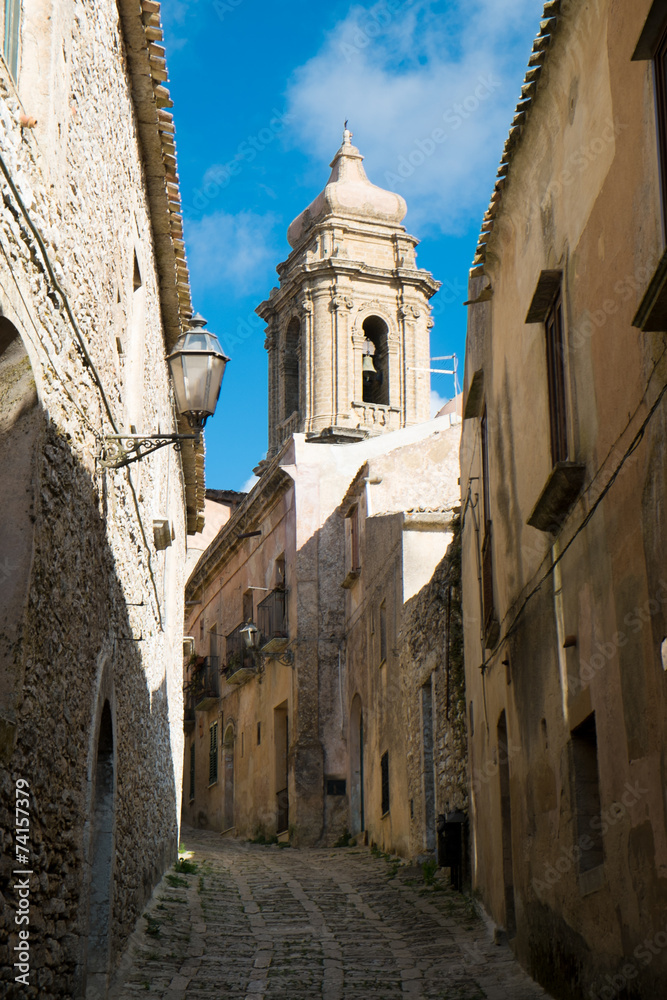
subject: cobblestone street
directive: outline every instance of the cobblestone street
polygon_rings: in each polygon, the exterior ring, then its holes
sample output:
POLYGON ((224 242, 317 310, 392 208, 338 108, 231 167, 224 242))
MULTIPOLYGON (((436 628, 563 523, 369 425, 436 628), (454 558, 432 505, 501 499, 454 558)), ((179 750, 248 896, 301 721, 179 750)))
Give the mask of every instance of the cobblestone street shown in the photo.
POLYGON ((494 946, 483 922, 473 912, 469 902, 436 879, 428 886, 421 869, 362 848, 299 850, 223 840, 217 833, 184 829, 182 839, 198 869, 186 874, 167 873, 158 887, 131 944, 121 983, 112 993, 114 1000, 157 997, 167 1000, 252 1000, 263 998, 346 1000, 392 1000, 403 997, 456 1000, 530 1000, 548 995, 524 974, 506 946, 494 946))

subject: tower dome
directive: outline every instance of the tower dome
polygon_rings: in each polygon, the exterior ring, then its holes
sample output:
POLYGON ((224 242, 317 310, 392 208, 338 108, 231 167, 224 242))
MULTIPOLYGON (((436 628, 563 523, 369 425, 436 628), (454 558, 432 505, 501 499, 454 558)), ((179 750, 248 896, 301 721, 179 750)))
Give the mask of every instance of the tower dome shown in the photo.
POLYGON ((415 253, 416 239, 401 224, 408 208, 402 196, 371 184, 364 171, 360 151, 352 145, 346 122, 342 143, 331 164, 332 172, 323 192, 289 225, 288 240, 292 248, 287 260, 277 266, 280 284, 256 310, 267 323, 266 346, 269 356, 269 457, 274 456, 294 433, 304 433, 309 441, 343 443, 393 431, 430 418, 429 353, 430 299, 439 286, 430 273, 417 267, 415 253))
POLYGON ((332 172, 324 189, 288 227, 287 240, 294 248, 312 225, 330 216, 383 223, 395 227, 401 223, 407 211, 406 201, 398 194, 383 189, 369 182, 362 164, 363 157, 358 148, 351 144, 352 133, 345 126, 342 143, 331 164, 332 172))

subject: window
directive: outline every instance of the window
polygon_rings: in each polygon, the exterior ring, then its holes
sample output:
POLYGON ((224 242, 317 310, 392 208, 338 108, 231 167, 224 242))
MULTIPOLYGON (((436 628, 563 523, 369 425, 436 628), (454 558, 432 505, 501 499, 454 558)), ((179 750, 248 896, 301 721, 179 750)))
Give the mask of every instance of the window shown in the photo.
POLYGON ((350 569, 357 572, 360 568, 359 522, 359 506, 355 504, 347 515, 350 528, 349 534, 350 544, 350 569))
POLYGON ((326 778, 326 792, 327 796, 346 796, 346 779, 326 778))
POLYGON ((189 780, 189 798, 191 802, 195 797, 195 744, 194 739, 190 746, 189 780))
POLYGON ((253 594, 252 590, 248 590, 243 595, 243 603, 242 614, 244 623, 247 623, 253 620, 253 594))
POLYGON ((362 370, 363 402, 385 405, 389 405, 388 348, 388 331, 386 323, 380 318, 376 316, 369 316, 364 321, 362 325, 365 338, 362 370))
POLYGON ((390 807, 389 771, 388 750, 381 756, 381 811, 383 816, 389 813, 390 807))
POLYGON ((379 614, 380 636, 380 664, 383 664, 387 658, 387 635, 386 612, 386 603, 384 599, 380 605, 379 614))
MULTIPOLYGON (((657 168, 662 204, 663 234, 663 248, 667 238, 667 9, 664 0, 654 0, 632 57, 633 60, 652 61, 655 95, 658 159, 657 168)), ((663 332, 667 327, 667 250, 664 250, 655 272, 649 283, 632 322, 633 326, 647 332, 663 332)))
POLYGON ((568 455, 565 392, 565 381, 563 345, 562 297, 560 287, 545 319, 546 336, 547 368, 551 448, 552 461, 554 465, 567 460, 568 455))
POLYGON ((579 863, 579 872, 584 873, 603 864, 603 846, 595 713, 591 713, 579 726, 572 730, 570 747, 573 793, 573 809, 575 813, 577 841, 580 848, 579 863))
POLYGON ((212 659, 217 659, 218 655, 218 644, 217 625, 214 623, 209 632, 209 654, 212 659))
POLYGON ((299 360, 298 351, 300 335, 300 324, 298 318, 293 318, 286 329, 283 359, 284 381, 284 395, 283 420, 287 420, 293 413, 299 411, 299 360))
POLYGON ((276 588, 285 588, 286 584, 286 566, 285 555, 281 554, 275 561, 275 584, 276 588))
POLYGON ((4 33, 3 54, 5 62, 15 82, 18 76, 18 63, 21 20, 21 0, 4 0, 4 33))
POLYGON ((482 568, 482 609, 484 629, 487 643, 492 646, 497 637, 498 627, 497 617, 495 613, 494 596, 493 550, 492 539, 492 523, 490 517, 490 490, 488 452, 488 430, 487 411, 485 406, 482 416, 480 428, 481 442, 481 457, 482 467, 481 471, 483 507, 483 528, 481 560, 482 568))
POLYGON ((218 723, 214 722, 210 727, 209 762, 209 785, 216 783, 218 778, 218 723))

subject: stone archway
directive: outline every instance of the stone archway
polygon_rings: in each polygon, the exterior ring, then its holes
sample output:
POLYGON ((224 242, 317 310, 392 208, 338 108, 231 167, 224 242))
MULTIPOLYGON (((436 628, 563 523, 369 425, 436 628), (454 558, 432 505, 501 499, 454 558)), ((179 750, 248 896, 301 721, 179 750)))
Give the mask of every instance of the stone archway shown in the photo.
POLYGON ((90 878, 87 951, 86 1000, 103 1000, 107 994, 110 944, 109 930, 112 900, 112 874, 114 827, 114 749, 113 726, 110 704, 106 699, 101 714, 94 775, 90 843, 90 878))
POLYGON ((364 726, 362 704, 360 696, 356 694, 352 702, 350 717, 349 743, 350 751, 350 824, 351 833, 355 835, 365 830, 364 777, 364 726))
POLYGON ((0 507, 2 514, 0 521, 0 761, 7 762, 13 753, 16 727, 16 711, 22 695, 21 639, 32 568, 34 531, 37 513, 36 498, 39 494, 39 446, 44 426, 44 414, 39 406, 34 376, 29 357, 19 332, 6 317, 0 315, 0 469, 0 507))

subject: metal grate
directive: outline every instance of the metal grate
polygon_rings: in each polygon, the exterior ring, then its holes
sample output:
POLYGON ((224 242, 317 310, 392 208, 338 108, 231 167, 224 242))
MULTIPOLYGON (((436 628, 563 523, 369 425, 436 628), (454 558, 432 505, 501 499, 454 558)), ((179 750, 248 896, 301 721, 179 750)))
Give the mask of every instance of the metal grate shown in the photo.
POLYGON ((389 767, 388 750, 381 756, 381 788, 382 802, 381 807, 383 815, 387 814, 390 809, 389 767))
POLYGON ((254 668, 254 662, 252 654, 245 642, 244 637, 240 630, 244 628, 246 622, 241 622, 233 631, 226 636, 226 651, 224 665, 225 672, 229 675, 242 668, 254 668))
POLYGON ((275 638, 287 638, 288 634, 287 627, 287 591, 281 588, 274 590, 257 605, 257 623, 263 644, 275 638))
POLYGON ((218 723, 214 722, 210 727, 209 767, 209 785, 217 782, 218 776, 218 723))
POLYGON ((195 744, 193 739, 190 748, 190 759, 189 782, 189 799, 192 801, 195 797, 195 744))

